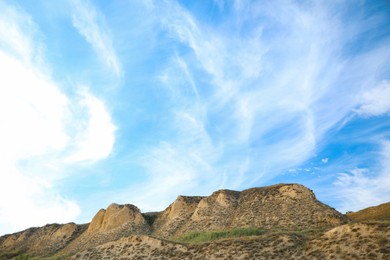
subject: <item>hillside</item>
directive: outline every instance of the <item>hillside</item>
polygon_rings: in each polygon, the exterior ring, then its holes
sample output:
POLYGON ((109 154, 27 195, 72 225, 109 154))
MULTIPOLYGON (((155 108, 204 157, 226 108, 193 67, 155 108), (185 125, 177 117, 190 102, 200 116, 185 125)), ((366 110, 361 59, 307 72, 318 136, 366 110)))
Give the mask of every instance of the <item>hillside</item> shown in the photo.
POLYGON ((33 228, 13 234, 0 237, 0 259, 8 259, 20 255, 27 255, 39 259, 43 257, 65 257, 75 259, 121 258, 184 259, 202 258, 261 259, 294 257, 298 259, 325 259, 332 255, 337 258, 344 256, 365 259, 371 254, 383 259, 390 255, 387 238, 390 234, 390 227, 387 223, 355 224, 349 222, 348 218, 334 209, 318 201, 312 191, 299 184, 279 184, 265 187, 248 189, 243 191, 219 190, 206 197, 196 196, 180 196, 162 212, 142 213, 136 206, 129 204, 124 205, 112 204, 106 209, 99 210, 90 223, 85 225, 67 224, 63 225, 53 224, 38 228, 33 228), (348 249, 349 243, 359 249, 352 250, 348 249))
POLYGON ((91 259, 118 258, 123 257, 127 259, 229 259, 350 259, 390 259, 390 247, 388 237, 390 237, 390 225, 385 226, 361 224, 347 224, 332 229, 313 238, 302 233, 286 232, 271 232, 256 236, 225 239, 197 244, 185 244, 144 236, 132 236, 75 254, 71 259, 91 259))
POLYGON ((367 208, 356 212, 348 213, 347 216, 351 219, 357 221, 389 221, 390 223, 390 202, 379 205, 367 208))

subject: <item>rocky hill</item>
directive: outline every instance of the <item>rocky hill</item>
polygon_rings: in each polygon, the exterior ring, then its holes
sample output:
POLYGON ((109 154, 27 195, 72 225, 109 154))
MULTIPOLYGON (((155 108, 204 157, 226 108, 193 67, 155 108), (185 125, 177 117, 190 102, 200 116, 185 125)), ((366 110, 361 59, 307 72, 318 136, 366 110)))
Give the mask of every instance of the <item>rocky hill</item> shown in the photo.
POLYGON ((52 256, 79 259, 127 258, 136 259, 197 259, 217 258, 246 259, 293 258, 302 259, 325 259, 331 256, 339 258, 343 255, 349 258, 375 256, 384 259, 390 255, 387 238, 390 234, 389 224, 368 224, 350 223, 348 218, 334 209, 318 201, 312 191, 299 184, 280 184, 266 187, 248 189, 243 191, 219 190, 206 197, 179 196, 168 208, 161 212, 143 213, 135 206, 129 204, 123 205, 111 204, 106 210, 101 209, 88 225, 77 225, 72 223, 63 225, 54 224, 38 228, 33 228, 17 233, 0 237, 0 259, 9 259, 16 256, 25 255, 39 258, 52 256), (360 245, 359 250, 346 249, 351 242, 346 238, 354 238, 356 248, 360 245))
POLYGON ((229 190, 220 190, 207 197, 187 197, 179 196, 174 203, 169 206, 153 224, 153 235, 164 238, 174 237, 185 233, 197 231, 220 230, 242 227, 257 227, 265 229, 273 229, 277 228, 290 229, 303 229, 318 228, 337 225, 346 221, 346 217, 332 208, 318 201, 312 191, 301 185, 295 184, 288 185, 281 184, 266 187, 249 189, 241 192, 229 190))
POLYGON ((0 259, 8 259, 15 256, 27 253, 30 255, 43 256, 45 257, 53 255, 68 245, 81 234, 86 231, 87 225, 77 225, 73 223, 63 225, 55 224, 51 224, 38 228, 31 228, 24 231, 4 236, 0 238, 0 259))

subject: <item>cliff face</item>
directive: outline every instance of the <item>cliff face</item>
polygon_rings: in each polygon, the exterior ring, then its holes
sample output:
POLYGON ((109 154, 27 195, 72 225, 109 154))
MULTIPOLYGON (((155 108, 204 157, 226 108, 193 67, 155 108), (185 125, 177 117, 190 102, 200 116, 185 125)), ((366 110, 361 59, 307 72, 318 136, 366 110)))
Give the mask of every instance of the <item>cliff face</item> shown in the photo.
POLYGON ((136 206, 128 204, 124 205, 112 204, 106 210, 102 209, 95 215, 90 224, 87 230, 87 233, 91 234, 99 232, 106 232, 124 226, 131 229, 135 233, 148 233, 150 228, 141 214, 139 210, 136 206))
POLYGON ((89 225, 79 226, 74 224, 58 225, 49 225, 39 228, 35 228, 0 238, 0 252, 18 251, 27 253, 34 256, 71 255, 84 250, 94 248, 101 245, 134 235, 152 236, 156 238, 173 239, 184 234, 198 231, 227 230, 237 228, 254 227, 266 230, 297 230, 329 228, 347 221, 346 217, 332 208, 318 201, 312 191, 299 184, 281 184, 260 188, 254 188, 242 191, 220 190, 206 197, 199 197, 179 196, 164 212, 149 214, 142 214, 136 206, 128 204, 124 205, 112 204, 106 209, 101 209, 93 218, 89 225))

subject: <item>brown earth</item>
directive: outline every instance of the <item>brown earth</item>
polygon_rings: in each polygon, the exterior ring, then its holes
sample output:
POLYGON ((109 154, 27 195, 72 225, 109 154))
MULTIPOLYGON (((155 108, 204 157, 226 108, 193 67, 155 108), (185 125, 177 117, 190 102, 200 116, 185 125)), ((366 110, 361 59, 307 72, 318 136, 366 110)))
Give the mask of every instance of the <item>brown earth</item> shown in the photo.
POLYGON ((106 210, 102 209, 96 214, 89 225, 76 225, 72 223, 64 225, 54 224, 39 228, 33 228, 17 233, 0 237, 0 259, 9 259, 15 256, 26 254, 37 259, 50 256, 66 256, 75 259, 227 259, 284 259, 288 258, 305 259, 330 259, 334 258, 357 259, 369 259, 374 256, 378 259, 386 259, 389 255, 388 241, 389 233, 389 225, 384 223, 349 223, 348 218, 334 209, 318 201, 312 191, 299 184, 280 184, 266 187, 249 189, 244 191, 220 190, 206 197, 179 196, 164 212, 141 213, 137 207, 129 204, 124 205, 112 204, 106 210), (231 230, 251 227, 265 231, 254 236, 227 238, 199 244, 187 244, 175 242, 178 237, 194 232, 203 232, 215 230, 231 230), (359 250, 348 249, 350 245, 354 247, 359 246, 359 250))

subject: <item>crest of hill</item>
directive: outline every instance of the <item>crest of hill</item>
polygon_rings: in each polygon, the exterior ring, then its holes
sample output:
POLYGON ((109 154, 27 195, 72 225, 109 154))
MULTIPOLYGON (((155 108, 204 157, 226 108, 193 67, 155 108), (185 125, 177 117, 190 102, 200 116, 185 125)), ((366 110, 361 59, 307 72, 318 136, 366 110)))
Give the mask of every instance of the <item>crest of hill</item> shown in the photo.
POLYGON ((186 233, 199 231, 222 230, 235 228, 254 227, 265 229, 277 228, 290 229, 312 229, 338 225, 347 221, 346 217, 332 208, 318 201, 312 191, 302 185, 296 184, 280 184, 259 188, 254 188, 242 191, 242 192, 230 190, 219 190, 207 197, 188 197, 180 196, 165 210, 159 215, 153 224, 153 236, 166 238, 179 236, 186 233))
POLYGON ((386 221, 390 222, 390 202, 386 203, 384 203, 377 206, 370 207, 356 212, 348 213, 347 216, 351 219, 357 221, 386 221))
POLYGON ((79 226, 73 224, 48 226, 32 229, 6 236, 0 237, 0 252, 8 252, 14 250, 27 253, 32 256, 53 256, 70 255, 111 242, 113 242, 125 237, 140 235, 147 236, 151 235, 156 238, 165 239, 174 239, 182 235, 195 232, 226 230, 245 228, 256 228, 264 230, 294 230, 331 228, 348 221, 346 217, 332 208, 318 201, 312 191, 300 184, 279 184, 265 187, 248 189, 243 191, 219 190, 206 197, 198 196, 178 196, 176 200, 162 212, 146 213, 142 214, 136 206, 129 204, 124 205, 112 204, 106 209, 99 210, 93 218, 89 225, 79 226))

